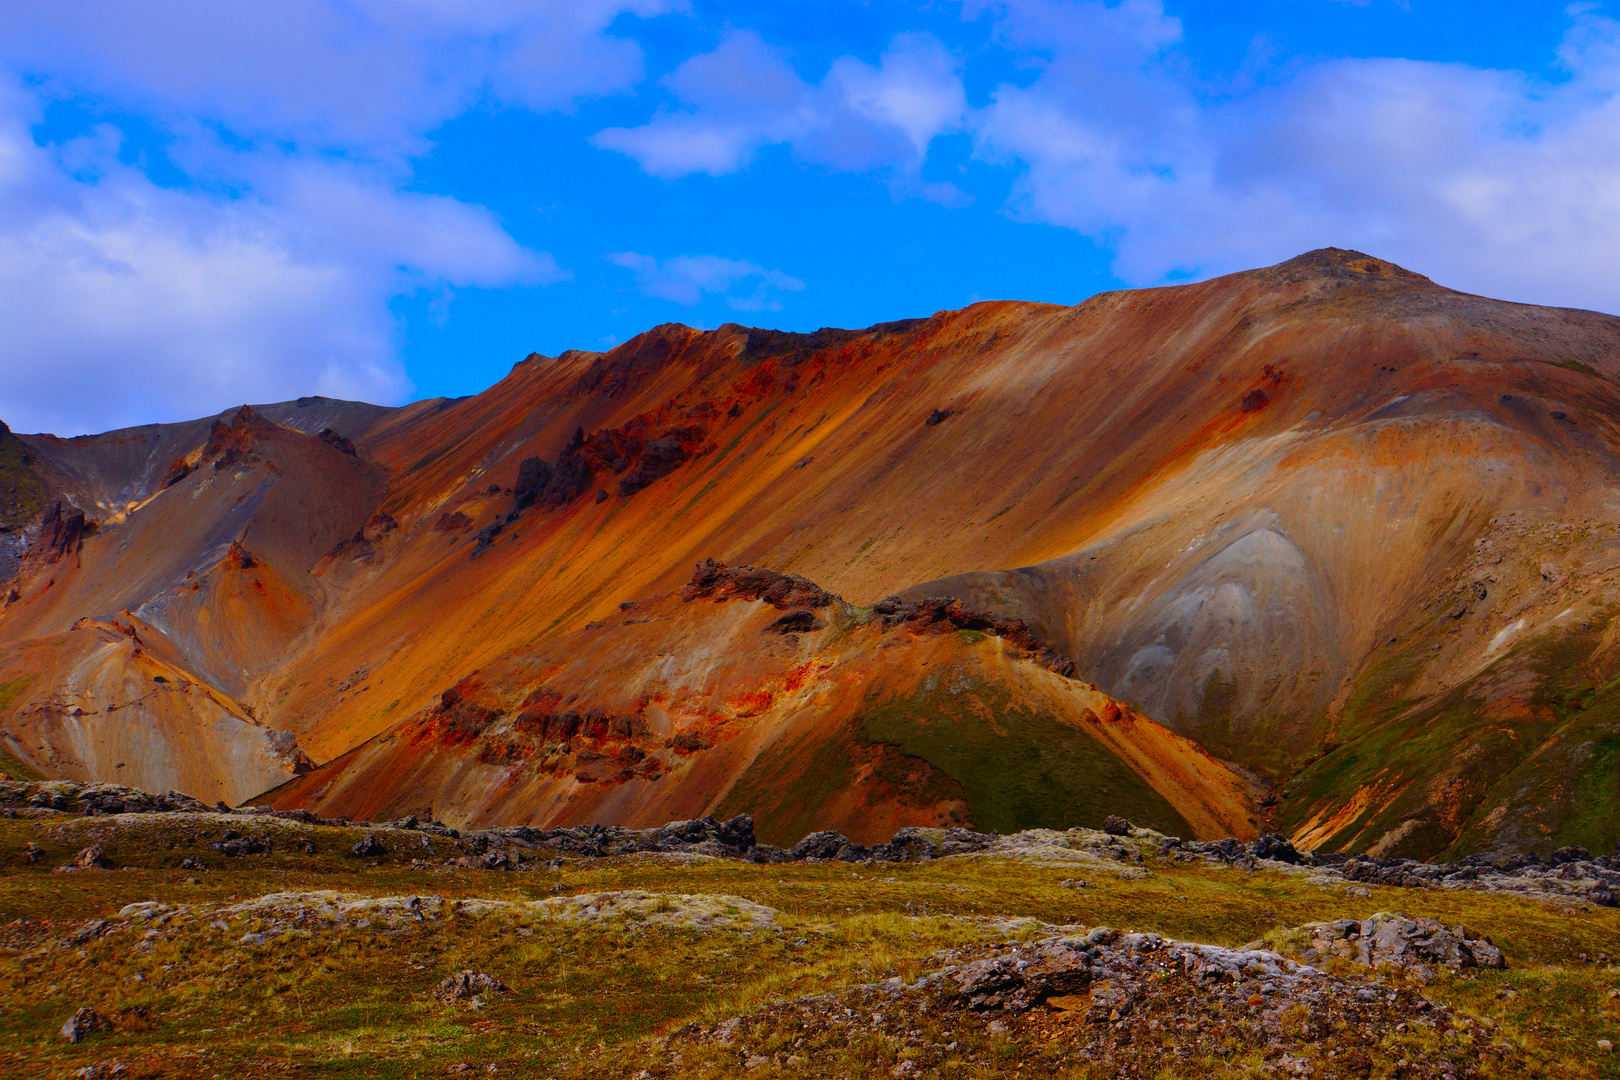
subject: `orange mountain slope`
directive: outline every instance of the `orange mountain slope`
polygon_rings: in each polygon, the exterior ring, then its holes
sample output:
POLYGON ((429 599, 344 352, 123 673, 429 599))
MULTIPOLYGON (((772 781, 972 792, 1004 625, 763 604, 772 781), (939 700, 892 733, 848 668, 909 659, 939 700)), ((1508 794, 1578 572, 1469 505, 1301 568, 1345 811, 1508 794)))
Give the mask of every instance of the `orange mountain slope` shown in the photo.
MULTIPOLYGON (((1023 709, 1083 734, 1129 772, 1133 798, 1153 793, 1195 833, 1244 828, 1227 799, 1232 774, 1199 774, 1167 735, 1111 744, 1070 699, 1081 684, 952 636, 891 648, 859 605, 801 641, 799 661, 869 673, 827 683, 825 717, 770 689, 796 667, 732 615, 694 615, 672 598, 704 557, 800 575, 858 605, 946 596, 1028 632, 1107 696, 1276 787, 1274 820, 1316 843, 1423 854, 1498 844, 1614 843, 1620 827, 1608 684, 1620 671, 1609 627, 1615 602, 1620 319, 1469 297, 1372 257, 1332 249, 1197 285, 1104 294, 1072 308, 1001 302, 860 331, 657 328, 609 352, 529 358, 483 395, 337 416, 325 438, 291 429, 298 409, 282 405, 180 444, 150 438, 145 465, 129 432, 67 442, 23 435, 64 514, 35 524, 0 624, 0 642, 50 638, 84 617, 129 612, 164 632, 194 676, 325 765, 276 793, 361 812, 427 807, 448 820, 646 820, 707 807, 755 809, 776 829, 994 816, 986 758, 965 764, 906 725, 936 726, 918 655, 983 681, 972 708, 1003 738, 999 717, 1023 709), (691 757, 635 742, 665 779, 578 779, 532 738, 508 775, 485 759, 527 696, 553 684, 545 664, 564 664, 557 690, 611 716, 641 715, 640 694, 671 693, 691 715, 728 715, 720 687, 756 686, 774 705, 691 757), (461 756, 426 736, 415 751, 381 750, 444 721, 444 692, 472 676, 491 719, 461 756), (844 786, 783 794, 819 749, 845 755, 844 786), (656 632, 624 621, 620 603, 661 596, 672 625, 656 632), (571 649, 624 654, 619 666, 566 661, 571 649), (63 549, 73 505, 91 520, 63 549), (909 776, 936 798, 901 797, 909 776), (255 565, 233 565, 233 542, 255 565)), ((35 677, 0 716, 41 708, 55 689, 35 677)), ((39 769, 52 767, 16 737, 11 752, 39 769)))
POLYGON ((627 605, 613 616, 473 672, 427 708, 349 753, 271 793, 262 802, 360 819, 450 815, 473 824, 616 822, 646 826, 713 813, 750 812, 765 839, 788 843, 819 827, 833 827, 863 842, 886 840, 900 826, 975 823, 982 827, 1061 826, 1118 812, 1168 831, 1203 836, 1254 835, 1257 823, 1248 784, 1193 743, 1122 707, 1093 687, 1049 670, 1032 641, 954 606, 859 611, 801 579, 709 563, 681 592, 627 605))

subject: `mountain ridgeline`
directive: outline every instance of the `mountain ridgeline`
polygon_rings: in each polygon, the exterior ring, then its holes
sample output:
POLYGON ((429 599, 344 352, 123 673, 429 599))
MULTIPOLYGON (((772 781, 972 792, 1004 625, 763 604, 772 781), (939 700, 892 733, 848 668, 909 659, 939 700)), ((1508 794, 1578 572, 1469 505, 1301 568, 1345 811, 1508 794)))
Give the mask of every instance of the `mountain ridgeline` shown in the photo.
POLYGON ((1198 284, 1102 294, 1074 307, 996 301, 860 331, 656 328, 610 351, 529 357, 481 395, 388 408, 316 398, 74 439, 0 433, 0 764, 12 774, 94 780, 361 819, 419 815, 458 825, 613 823, 641 827, 710 814, 751 813, 761 840, 784 844, 823 827, 872 843, 905 826, 1096 827, 1110 814, 1199 839, 1280 830, 1302 847, 1428 858, 1499 849, 1612 848, 1620 827, 1620 318, 1467 296, 1366 254, 1332 249, 1198 284))

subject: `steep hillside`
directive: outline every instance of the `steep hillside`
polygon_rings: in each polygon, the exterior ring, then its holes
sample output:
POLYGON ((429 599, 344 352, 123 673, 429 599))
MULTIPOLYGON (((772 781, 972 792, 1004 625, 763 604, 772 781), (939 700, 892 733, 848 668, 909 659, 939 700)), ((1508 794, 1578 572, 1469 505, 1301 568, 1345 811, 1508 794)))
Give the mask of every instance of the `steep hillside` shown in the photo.
MULTIPOLYGON (((164 632, 192 673, 265 726, 287 730, 322 768, 274 795, 354 814, 421 808, 464 821, 648 820, 710 808, 755 810, 776 834, 835 822, 853 832, 958 815, 988 826, 1007 804, 1003 759, 1020 753, 1010 717, 1038 718, 1077 771, 1038 785, 1062 823, 1092 824, 1104 806, 1071 797, 1080 775, 1117 776, 1145 812, 1198 833, 1247 827, 1229 804, 1230 770, 1183 782, 1149 770, 1138 742, 1107 742, 1104 700, 1180 734, 1274 789, 1267 814, 1310 844, 1424 855, 1492 846, 1612 845, 1620 835, 1620 702, 1610 612, 1620 603, 1616 431, 1620 319, 1469 297, 1357 252, 1321 250, 1277 266, 1187 286, 1106 294, 1074 307, 996 302, 862 331, 657 328, 609 352, 529 358, 483 395, 385 410, 331 406, 324 439, 289 428, 297 410, 191 434, 76 439, 73 459, 39 436, 27 443, 84 521, 37 519, 0 635, 15 643, 66 632, 79 617, 129 611, 164 632), (558 740, 518 735, 527 696, 553 692, 613 717, 651 717, 663 692, 691 716, 729 716, 728 737, 698 755, 624 739, 664 777, 605 784, 558 740), (705 558, 803 576, 842 600, 792 648, 755 627, 759 602, 710 608, 675 598, 705 558), (1038 650, 1009 661, 999 644, 878 627, 870 609, 892 595, 896 609, 947 596, 991 623, 1021 624, 1038 650), (960 696, 994 750, 941 750, 930 732, 946 713, 927 681, 948 668, 973 688, 960 696), (773 705, 749 718, 727 712, 727 695, 765 693, 773 705), (1071 661, 1087 689, 1032 660, 1041 647, 1071 661), (635 623, 619 605, 645 601, 665 622, 635 623), (236 439, 269 448, 215 469, 236 439), (808 684, 778 691, 808 663, 808 684)), ((1184 765, 1183 744, 1165 733, 1142 737, 1184 765)))
POLYGON ((879 842, 906 825, 949 826, 971 821, 1003 831, 1125 814, 1187 836, 1255 835, 1257 824, 1247 783, 1193 744, 1046 665, 1067 666, 1014 627, 944 604, 858 610, 802 579, 707 563, 681 592, 626 606, 612 617, 470 674, 430 706, 364 745, 268 795, 267 804, 362 819, 441 817, 464 825, 571 824, 599 820, 642 826, 712 814, 750 813, 762 838, 787 844, 818 828, 836 828, 861 842, 879 842))

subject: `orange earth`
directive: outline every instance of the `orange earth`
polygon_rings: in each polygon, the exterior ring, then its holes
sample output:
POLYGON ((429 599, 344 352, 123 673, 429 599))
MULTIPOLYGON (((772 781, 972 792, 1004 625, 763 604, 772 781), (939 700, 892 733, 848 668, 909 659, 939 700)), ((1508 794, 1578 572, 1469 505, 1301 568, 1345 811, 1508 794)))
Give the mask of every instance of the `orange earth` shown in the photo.
POLYGON ((1279 828, 1315 846, 1422 855, 1620 840, 1620 655, 1611 615, 1620 599, 1620 318, 1461 295, 1377 258, 1331 249, 1201 284, 1103 294, 1074 307, 996 302, 860 331, 656 328, 609 352, 530 357, 482 395, 388 409, 316 398, 92 437, 15 436, 57 512, 9 534, 11 598, 0 615, 0 739, 22 768, 361 817, 426 813, 452 824, 657 821, 744 811, 777 843, 826 826, 872 841, 905 824, 1094 825, 1110 811, 1200 838, 1279 828), (801 576, 787 608, 745 590, 698 596, 702 559, 801 576))

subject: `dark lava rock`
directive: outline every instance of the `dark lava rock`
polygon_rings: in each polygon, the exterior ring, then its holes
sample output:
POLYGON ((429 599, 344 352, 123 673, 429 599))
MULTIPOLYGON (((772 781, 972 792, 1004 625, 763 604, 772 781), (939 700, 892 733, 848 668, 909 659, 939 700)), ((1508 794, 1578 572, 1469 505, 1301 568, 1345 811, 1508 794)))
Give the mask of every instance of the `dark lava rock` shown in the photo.
POLYGON ((356 857, 372 857, 386 854, 386 849, 376 835, 369 833, 351 847, 351 854, 356 857))
POLYGON ((318 437, 322 442, 348 456, 356 456, 356 448, 352 441, 331 428, 325 428, 319 433, 318 437))
POLYGON ((227 857, 238 857, 250 855, 267 854, 270 850, 270 844, 261 838, 253 837, 234 837, 227 833, 227 838, 211 846, 227 857))
POLYGON ((717 600, 764 600, 780 610, 795 608, 817 609, 828 606, 837 598, 806 579, 752 566, 728 566, 707 558, 697 566, 693 579, 683 590, 682 598, 688 602, 698 599, 711 598, 717 600))
POLYGON ((161 487, 167 488, 182 480, 194 471, 194 466, 187 462, 183 457, 171 462, 161 482, 161 487))
POLYGON ((1257 389, 1250 391, 1243 396, 1240 403, 1240 410, 1245 413, 1260 411, 1267 407, 1270 403, 1269 398, 1263 390, 1257 389))
POLYGON ((993 956, 964 965, 952 972, 959 996, 972 1009, 978 1011, 997 1009, 1024 1011, 1052 998, 1077 995, 1087 990, 1092 982, 1092 959, 1089 939, 1072 936, 1038 943, 1030 950, 993 956))
POLYGON ((944 410, 935 408, 925 420, 925 425, 930 426, 935 426, 942 422, 954 414, 954 410, 944 410))
POLYGON ((869 850, 863 846, 852 842, 842 834, 831 830, 824 830, 809 834, 799 841, 790 851, 791 857, 797 861, 812 859, 828 861, 861 861, 869 856, 869 850))
POLYGON ((591 469, 587 462, 576 453, 563 455, 552 470, 552 475, 537 498, 538 504, 546 508, 557 508, 571 503, 590 487, 594 477, 591 469))
POLYGON ((1134 829, 1129 821, 1119 816, 1111 815, 1105 819, 1102 831, 1112 836, 1119 836, 1130 835, 1134 829))
POLYGON ((1254 858, 1294 864, 1298 864, 1301 860, 1300 854, 1288 840, 1279 834, 1272 833, 1260 836, 1251 846, 1251 853, 1254 858))
POLYGON ((56 562, 66 555, 76 553, 87 530, 85 514, 82 510, 70 506, 65 509, 59 500, 51 507, 42 520, 39 533, 48 561, 56 562))
POLYGON ((481 530, 476 534, 474 546, 469 555, 469 559, 477 559, 487 552, 493 544, 494 538, 502 532, 504 527, 504 522, 495 522, 481 530))
POLYGON ((965 630, 995 635, 1031 654, 1037 664, 1064 677, 1073 677, 1077 669, 1074 660, 1046 646, 1023 620, 1003 618, 989 611, 965 606, 955 596, 931 596, 907 603, 894 595, 874 605, 873 611, 882 617, 885 628, 904 626, 917 633, 946 633, 965 630))
POLYGON ((827 624, 821 620, 810 610, 800 609, 786 614, 775 620, 765 628, 765 632, 772 632, 782 634, 808 632, 823 629, 827 624))
POLYGON ((619 481, 620 495, 632 495, 672 472, 690 457, 677 438, 667 436, 649 441, 643 449, 640 459, 634 469, 619 481))
POLYGON ((533 505, 552 478, 554 468, 539 457, 528 457, 520 463, 518 476, 514 488, 515 508, 522 509, 533 505))

